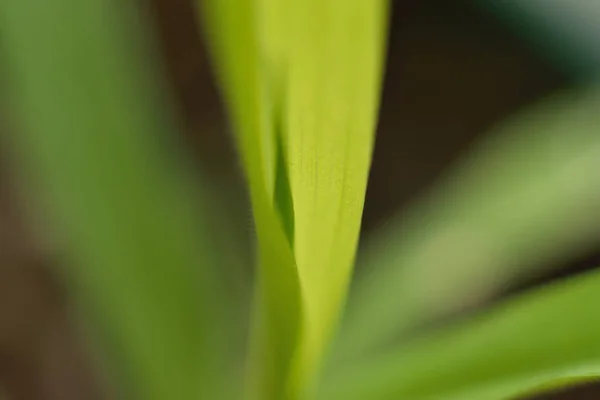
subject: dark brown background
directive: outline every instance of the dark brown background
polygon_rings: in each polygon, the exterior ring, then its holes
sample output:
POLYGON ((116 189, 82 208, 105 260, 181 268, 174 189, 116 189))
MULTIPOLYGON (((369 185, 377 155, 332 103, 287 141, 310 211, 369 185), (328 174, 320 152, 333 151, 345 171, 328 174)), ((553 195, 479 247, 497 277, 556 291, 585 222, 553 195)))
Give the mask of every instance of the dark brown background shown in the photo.
MULTIPOLYGON (((394 9, 380 123, 364 219, 366 233, 404 205, 418 192, 432 183, 441 171, 452 163, 471 142, 491 125, 508 114, 558 88, 568 85, 569 80, 489 16, 484 16, 462 3, 443 0, 397 0, 394 9)), ((0 377, 10 398, 17 400, 65 400, 109 398, 105 384, 100 384, 99 372, 92 372, 73 324, 69 321, 64 290, 52 271, 52 258, 30 239, 23 225, 19 197, 14 194, 10 164, 5 162, 0 195, 0 370, 0 377)), ((189 0, 153 0, 152 9, 166 62, 166 71, 186 122, 189 143, 206 171, 229 186, 239 187, 240 178, 224 123, 223 117, 189 0)), ((600 393, 589 386, 546 397, 555 400, 600 398, 600 393)), ((574 262, 554 276, 528 283, 525 287, 590 267, 592 258, 582 254, 582 261, 574 262)))

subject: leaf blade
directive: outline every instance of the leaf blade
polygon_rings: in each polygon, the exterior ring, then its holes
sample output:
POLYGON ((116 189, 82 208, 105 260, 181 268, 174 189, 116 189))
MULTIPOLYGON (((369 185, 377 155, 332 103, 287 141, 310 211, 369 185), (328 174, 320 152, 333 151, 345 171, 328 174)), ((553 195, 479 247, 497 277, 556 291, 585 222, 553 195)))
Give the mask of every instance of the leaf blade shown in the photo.
MULTIPOLYGON (((253 161, 277 176, 274 202, 263 201, 259 211, 255 204, 257 228, 262 222, 258 212, 266 213, 269 205, 276 210, 279 221, 286 229, 295 268, 297 298, 300 304, 295 328, 300 336, 295 339, 292 370, 284 379, 287 388, 285 396, 295 398, 308 388, 336 323, 353 263, 357 243, 377 113, 384 44, 386 2, 382 0, 372 2, 328 0, 324 2, 266 0, 245 3, 243 10, 252 10, 245 15, 254 26, 235 40, 230 37, 228 47, 229 59, 217 56, 217 66, 223 74, 232 76, 228 69, 245 67, 253 71, 246 81, 241 80, 225 82, 231 96, 236 96, 235 89, 251 81, 256 94, 245 103, 254 102, 249 108, 266 118, 247 126, 251 122, 236 117, 235 107, 242 107, 241 103, 235 104, 230 100, 234 122, 243 136, 254 138, 253 161), (235 52, 252 54, 251 65, 233 62, 235 52), (274 163, 266 162, 264 155, 272 154, 263 141, 258 139, 265 136, 276 152, 274 163), (251 45, 242 43, 252 39, 251 45), (318 162, 319 169, 312 168, 318 162)), ((211 37, 234 35, 234 24, 215 19, 211 37)), ((249 172, 250 188, 266 186, 266 197, 271 199, 270 183, 259 182, 261 174, 249 172)), ((218 2, 220 19, 235 12, 218 2)), ((265 280, 275 272, 263 271, 265 280)), ((242 144, 240 148, 243 153, 250 150, 242 144)))
POLYGON ((175 128, 167 106, 157 100, 160 90, 155 86, 156 76, 149 66, 156 61, 144 53, 148 31, 138 11, 118 2, 95 0, 84 2, 65 0, 48 3, 6 0, 0 3, 0 34, 4 41, 13 99, 25 130, 9 138, 29 174, 33 177, 45 204, 60 223, 67 242, 69 268, 65 272, 72 291, 104 330, 103 339, 110 343, 113 357, 120 360, 129 388, 138 396, 149 399, 195 398, 204 390, 210 393, 220 383, 213 374, 221 369, 215 351, 222 345, 218 311, 219 297, 215 292, 211 248, 203 248, 203 226, 199 229, 193 222, 203 222, 191 207, 191 196, 182 180, 181 170, 161 140, 166 132, 175 128), (202 318, 213 321, 214 326, 205 325, 202 318))
POLYGON ((407 344, 386 355, 349 369, 327 384, 322 399, 356 399, 369 398, 392 399, 402 398, 421 399, 499 399, 511 398, 553 383, 579 380, 600 375, 600 347, 596 341, 600 327, 593 304, 600 286, 600 273, 594 272, 526 294, 497 307, 486 314, 407 344), (557 321, 557 316, 562 316, 565 320, 557 321))
POLYGON ((310 380, 330 339, 343 303, 354 261, 374 138, 384 57, 387 5, 385 1, 328 1, 298 1, 289 10, 287 41, 289 52, 282 68, 287 78, 285 85, 286 102, 284 111, 286 126, 283 132, 289 160, 291 192, 294 200, 295 225, 294 248, 306 309, 305 323, 296 365, 296 379, 300 382, 310 380))
POLYGON ((274 133, 275 128, 272 124, 275 120, 271 106, 271 97, 263 71, 263 60, 257 23, 259 12, 253 0, 240 0, 211 1, 207 0, 199 4, 200 18, 209 37, 215 67, 227 105, 248 185, 254 216, 259 256, 258 277, 256 287, 256 306, 250 365, 248 369, 251 390, 256 398, 275 399, 282 397, 293 353, 297 344, 297 336, 301 322, 301 300, 296 266, 289 237, 281 217, 286 212, 276 208, 276 201, 283 204, 285 199, 277 199, 278 195, 287 196, 285 190, 280 191, 275 185, 281 182, 280 155, 276 153, 278 146, 274 133))
POLYGON ((499 127, 493 136, 479 145, 445 180, 404 216, 394 221, 390 229, 379 236, 363 260, 368 275, 357 281, 336 355, 338 361, 367 353, 395 335, 405 334, 419 325, 488 295, 516 277, 534 273, 541 265, 589 248, 597 243, 599 224, 596 218, 600 189, 596 183, 598 179, 600 143, 596 130, 600 123, 596 110, 600 100, 597 88, 593 88, 557 97, 499 127), (484 289, 470 300, 473 290, 465 291, 464 287, 484 289))

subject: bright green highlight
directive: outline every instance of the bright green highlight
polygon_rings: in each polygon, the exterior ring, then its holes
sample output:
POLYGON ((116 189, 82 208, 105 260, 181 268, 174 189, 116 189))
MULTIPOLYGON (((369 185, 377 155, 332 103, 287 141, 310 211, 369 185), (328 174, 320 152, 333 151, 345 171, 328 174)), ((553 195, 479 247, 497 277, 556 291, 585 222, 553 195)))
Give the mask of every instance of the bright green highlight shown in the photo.
POLYGON ((376 122, 384 45, 386 10, 385 1, 299 1, 267 0, 254 2, 240 1, 208 1, 201 7, 225 94, 229 97, 229 107, 252 196, 261 260, 260 282, 266 315, 272 315, 274 323, 267 322, 266 332, 280 331, 275 336, 286 343, 272 350, 279 354, 289 352, 288 344, 293 343, 291 365, 259 366, 287 381, 284 396, 295 399, 310 383, 333 331, 347 288, 356 250, 376 122), (286 318, 271 308, 285 300, 290 304, 299 300, 297 321, 293 320, 296 311, 288 312, 286 318), (293 251, 292 260, 281 258, 272 265, 265 260, 268 254, 289 249, 293 251), (281 323, 290 327, 287 339, 281 336, 281 323), (275 274, 290 282, 283 291, 275 274), (280 238, 276 241, 265 238, 275 232, 280 238), (287 247, 280 237, 282 229, 288 240, 287 247), (276 213, 280 227, 272 219, 276 213), (287 376, 281 372, 291 368, 287 376))

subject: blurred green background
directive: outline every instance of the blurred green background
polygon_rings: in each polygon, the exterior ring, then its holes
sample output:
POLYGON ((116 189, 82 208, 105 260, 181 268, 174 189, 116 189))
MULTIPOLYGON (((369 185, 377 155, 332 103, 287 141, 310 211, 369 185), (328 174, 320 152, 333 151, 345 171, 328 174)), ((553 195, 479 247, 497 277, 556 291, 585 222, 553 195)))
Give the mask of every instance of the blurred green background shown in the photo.
MULTIPOLYGON (((387 70, 373 166, 367 196, 363 228, 365 236, 384 223, 395 212, 428 187, 487 129, 511 113, 557 90, 573 85, 589 72, 593 57, 580 62, 581 51, 563 52, 561 47, 540 45, 552 40, 552 29, 545 30, 542 39, 522 27, 537 23, 533 15, 524 19, 506 2, 479 4, 441 0, 401 0, 394 3, 387 70)), ((111 399, 110 383, 98 368, 93 368, 78 328, 69 318, 70 306, 67 302, 62 282, 57 280, 51 270, 62 261, 52 250, 52 244, 33 241, 22 209, 28 198, 16 194, 19 178, 9 167, 10 155, 0 149, 2 168, 0 191, 0 294, 0 379, 12 399, 111 399)), ((250 210, 246 202, 240 171, 226 129, 223 112, 208 66, 204 45, 196 27, 191 2, 187 0, 152 0, 152 15, 160 35, 166 71, 179 106, 183 110, 187 143, 211 180, 217 184, 223 201, 231 211, 231 222, 249 235, 250 210)), ((502 296, 599 265, 599 253, 582 254, 571 262, 553 269, 553 273, 513 288, 502 296)), ((600 384, 548 396, 544 399, 591 399, 600 397, 600 384)), ((0 118, 0 128, 10 133, 16 129, 0 118)))

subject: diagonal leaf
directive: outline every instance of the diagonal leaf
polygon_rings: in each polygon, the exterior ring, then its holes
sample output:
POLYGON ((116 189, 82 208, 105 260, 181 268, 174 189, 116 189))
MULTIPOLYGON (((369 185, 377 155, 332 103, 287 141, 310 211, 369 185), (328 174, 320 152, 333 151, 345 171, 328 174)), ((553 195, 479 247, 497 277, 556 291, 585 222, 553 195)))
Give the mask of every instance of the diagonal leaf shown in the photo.
POLYGON ((140 13, 125 2, 106 0, 34 2, 26 0, 1 0, 0 5, 0 38, 4 46, 12 99, 24 131, 8 139, 31 177, 39 184, 37 188, 60 226, 67 243, 68 265, 67 273, 74 293, 93 314, 112 346, 112 356, 119 359, 126 379, 125 384, 136 398, 156 400, 200 398, 202 393, 212 396, 221 367, 218 357, 225 336, 220 321, 222 309, 213 262, 212 249, 205 240, 204 222, 194 210, 191 202, 203 199, 193 197, 173 154, 166 133, 175 128, 167 106, 158 100, 159 90, 154 86, 155 74, 148 67, 157 61, 148 56, 143 38, 148 34, 140 13))
POLYGON ((500 127, 499 132, 483 143, 439 186, 418 203, 405 217, 394 222, 391 229, 380 236, 365 258, 366 277, 357 281, 336 355, 337 361, 364 353, 416 326, 495 291, 513 277, 531 273, 537 268, 597 244, 600 225, 598 214, 600 199, 600 137, 597 133, 600 122, 600 96, 598 88, 556 98, 500 127))
POLYGON ((600 272, 594 272, 528 293, 495 308, 486 314, 466 322, 407 344, 390 353, 342 370, 326 383, 319 398, 330 400, 377 399, 396 399, 501 400, 532 392, 532 389, 543 390, 600 376, 600 345, 598 341, 600 327, 595 300, 600 290, 600 272))

